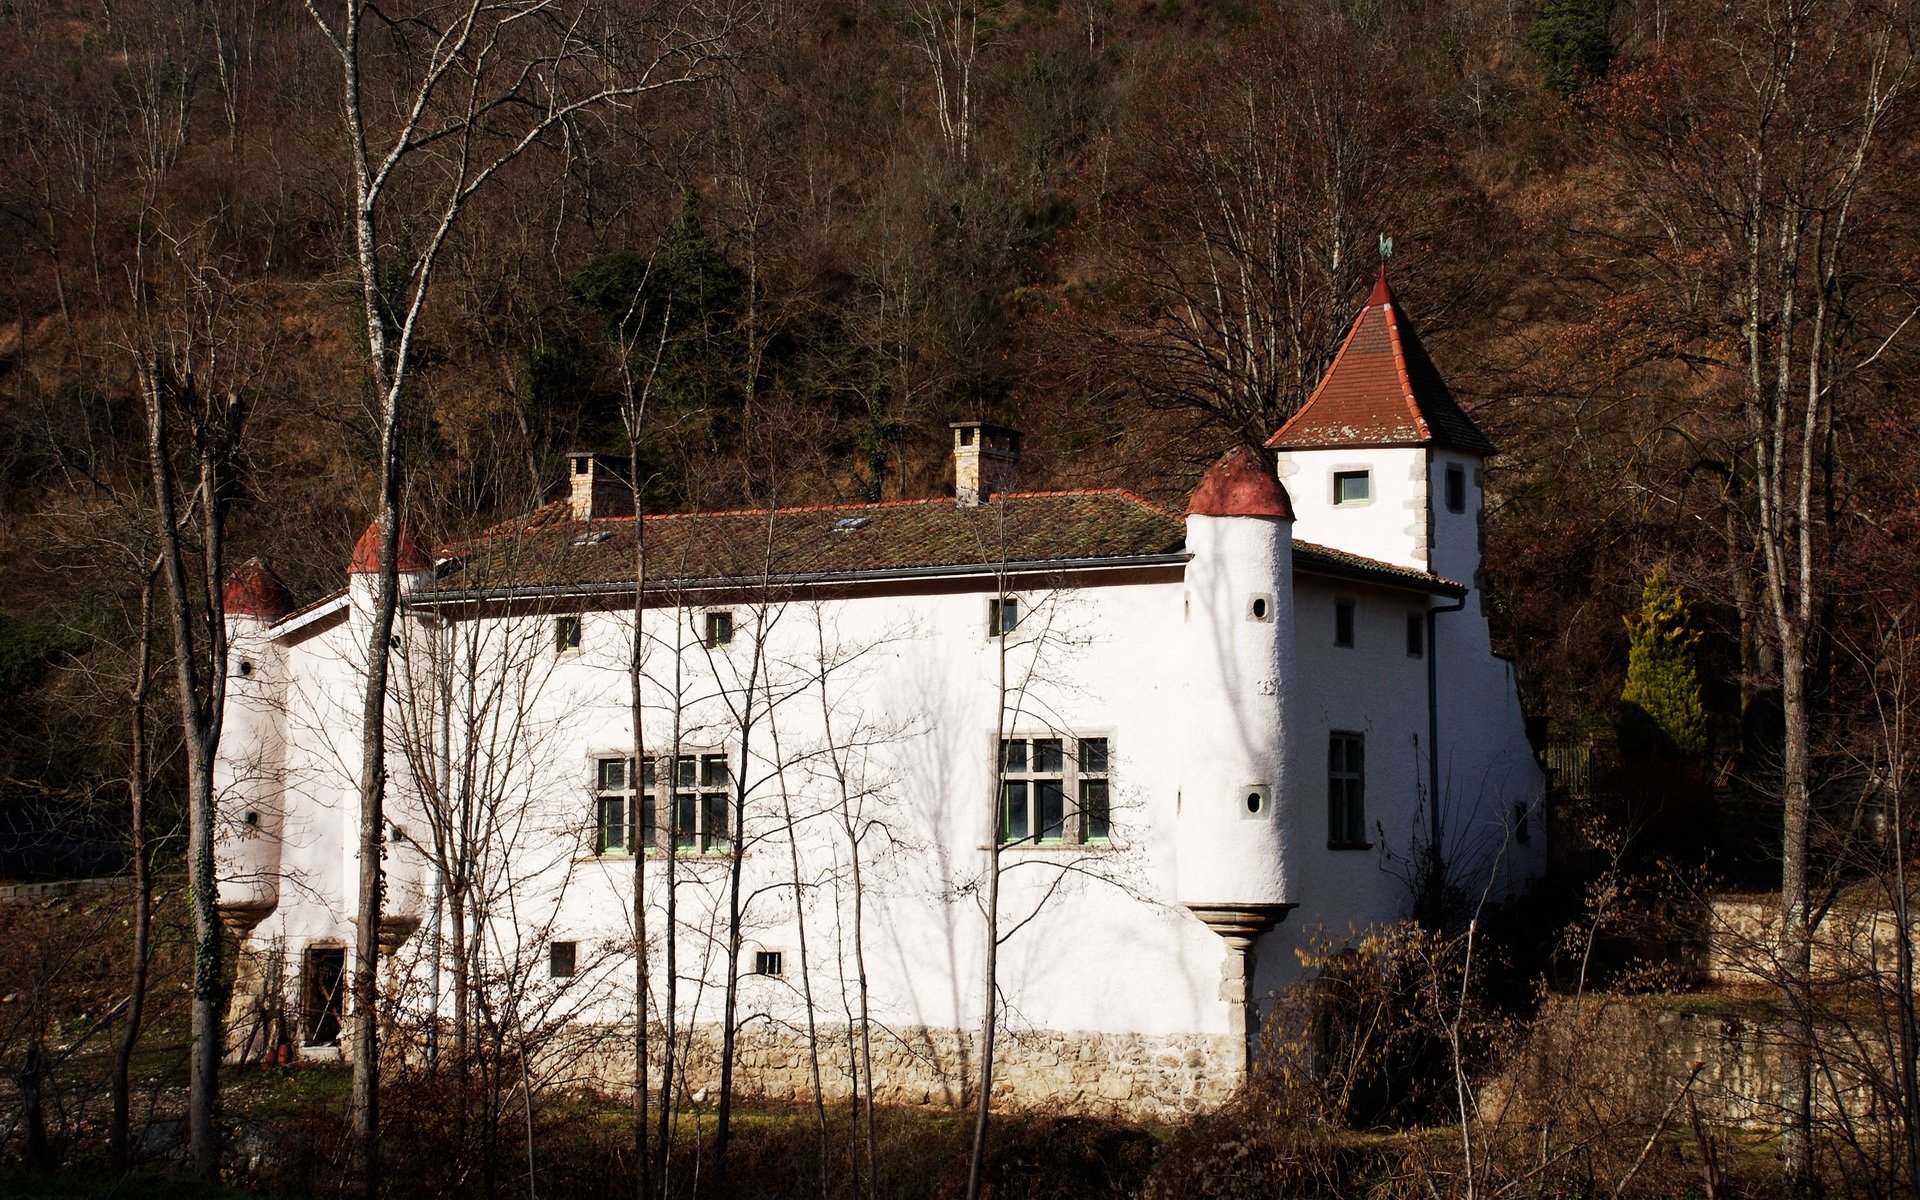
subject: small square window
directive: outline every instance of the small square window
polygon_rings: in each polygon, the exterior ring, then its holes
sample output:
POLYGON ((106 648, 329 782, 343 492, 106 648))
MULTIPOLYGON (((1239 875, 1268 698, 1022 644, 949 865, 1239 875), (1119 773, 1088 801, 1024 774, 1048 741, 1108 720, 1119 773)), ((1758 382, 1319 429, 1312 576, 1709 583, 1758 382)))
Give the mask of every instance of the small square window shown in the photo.
POLYGON ((555 622, 554 631, 555 648, 557 653, 577 652, 581 648, 582 634, 582 617, 575 615, 557 617, 555 622))
POLYGON ((1014 632, 1019 622, 1019 604, 1017 599, 1012 597, 996 597, 989 600, 989 637, 999 637, 1014 632))
POLYGON ((549 973, 551 978, 570 978, 576 973, 577 943, 570 941, 556 941, 549 944, 549 973))
POLYGON ((721 648, 731 644, 734 634, 733 614, 729 611, 714 611, 706 613, 705 626, 705 645, 710 648, 721 648))
POLYGON ((1336 471, 1333 475, 1333 500, 1336 505, 1356 505, 1368 503, 1371 499, 1370 471, 1366 470, 1351 471, 1336 471))
POLYGON ((1425 619, 1422 613, 1408 613, 1406 620, 1406 648, 1408 656, 1416 659, 1424 657, 1425 643, 1425 619))
POLYGON ((1466 504, 1466 485, 1464 468, 1461 464, 1454 463, 1446 465, 1445 478, 1445 502, 1448 510, 1457 513, 1464 512, 1466 504))
POLYGON ((1341 599, 1335 601, 1335 645, 1339 647, 1352 648, 1355 644, 1355 603, 1349 599, 1341 599))
POLYGON ((761 976, 780 977, 784 975, 784 955, 782 951, 774 950, 761 950, 755 952, 754 965, 754 973, 761 976))

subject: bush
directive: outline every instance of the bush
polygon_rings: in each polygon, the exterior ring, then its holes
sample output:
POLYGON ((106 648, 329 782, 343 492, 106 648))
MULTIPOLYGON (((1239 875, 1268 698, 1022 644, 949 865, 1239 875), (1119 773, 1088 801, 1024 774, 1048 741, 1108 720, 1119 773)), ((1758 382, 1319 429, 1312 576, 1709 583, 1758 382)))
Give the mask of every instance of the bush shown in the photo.
POLYGON ((1588 81, 1605 75, 1616 53, 1610 30, 1613 6, 1611 0, 1542 0, 1535 14, 1526 41, 1541 70, 1545 88, 1562 99, 1569 98, 1588 81))

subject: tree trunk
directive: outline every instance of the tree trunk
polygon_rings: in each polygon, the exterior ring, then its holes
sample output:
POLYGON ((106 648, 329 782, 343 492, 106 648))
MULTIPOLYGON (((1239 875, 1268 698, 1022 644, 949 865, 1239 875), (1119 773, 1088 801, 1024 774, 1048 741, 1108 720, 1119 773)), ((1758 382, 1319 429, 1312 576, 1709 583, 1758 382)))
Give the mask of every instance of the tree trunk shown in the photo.
POLYGON ((385 460, 382 465, 383 485, 379 523, 381 540, 375 609, 367 643, 367 678, 362 717, 358 898, 355 935, 351 1027, 353 1077, 351 1103, 352 1131, 361 1189, 367 1200, 376 1200, 380 1190, 380 1152, 378 988, 379 938, 384 886, 386 715, 392 634, 398 595, 397 572, 399 526, 396 406, 390 391, 384 419, 385 460))
POLYGON ((1801 1195, 1813 1187, 1812 1104, 1814 1043, 1813 1000, 1811 992, 1811 954, 1813 934, 1808 873, 1808 840, 1810 820, 1809 767, 1809 717, 1805 682, 1804 639, 1782 630, 1783 794, 1782 918, 1780 953, 1783 991, 1790 1023, 1788 1050, 1789 1060, 1782 1101, 1784 1116, 1782 1151, 1790 1188, 1801 1195))
MULTIPOLYGON (((1001 841, 999 813, 1004 765, 1003 750, 995 740, 991 792, 987 808, 986 847, 988 869, 985 921, 983 976, 983 1007, 975 1125, 970 1156, 966 1200, 978 1200, 982 1193, 985 1157, 989 1130, 995 1045, 997 1038, 997 968, 1001 841)), ((997 729, 1002 737, 1006 729, 1007 674, 1006 667, 1008 629, 1001 627, 998 636, 997 729)))
MULTIPOLYGON (((649 1093, 647 1073, 650 1053, 648 931, 646 892, 646 844, 638 808, 645 803, 643 785, 646 756, 643 701, 644 593, 647 571, 643 499, 639 475, 641 411, 636 410, 629 395, 629 488, 634 518, 635 548, 635 580, 628 676, 632 751, 630 787, 635 811, 628 814, 632 827, 632 922, 634 934, 634 993, 635 1011, 633 1099, 634 1124, 633 1139, 637 1200, 651 1200, 654 1179, 649 1142, 649 1093)), ((671 790, 657 785, 657 795, 671 790)))
POLYGON ((146 705, 151 663, 151 616, 155 572, 150 568, 142 581, 134 683, 129 696, 130 750, 128 773, 128 792, 130 823, 130 853, 134 907, 133 919, 132 976, 125 1024, 115 1051, 111 1082, 112 1110, 109 1138, 110 1162, 114 1173, 124 1173, 130 1165, 130 1087, 131 1059, 141 1036, 150 960, 152 889, 145 822, 148 773, 146 705))
POLYGON ((219 1067, 224 1051, 223 947, 218 912, 214 853, 215 795, 213 776, 223 714, 226 650, 221 596, 223 509, 209 438, 202 435, 198 504, 202 529, 206 636, 204 647, 194 635, 194 598, 188 580, 181 526, 176 515, 174 473, 169 453, 168 388, 152 361, 141 365, 141 387, 147 408, 149 456, 155 494, 156 529, 166 576, 186 758, 188 822, 188 885, 194 930, 188 1130, 189 1154, 196 1176, 213 1180, 218 1172, 219 1067), (201 655, 207 674, 203 691, 201 655))

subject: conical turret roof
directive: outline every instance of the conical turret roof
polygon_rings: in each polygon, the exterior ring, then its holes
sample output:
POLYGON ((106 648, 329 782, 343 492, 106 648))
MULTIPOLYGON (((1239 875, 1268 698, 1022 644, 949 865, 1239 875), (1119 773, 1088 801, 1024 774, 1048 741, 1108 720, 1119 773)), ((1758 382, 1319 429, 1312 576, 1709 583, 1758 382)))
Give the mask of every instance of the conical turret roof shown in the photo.
POLYGON ((1288 492, 1257 452, 1246 446, 1235 446, 1209 469, 1191 495, 1187 515, 1222 516, 1257 516, 1294 520, 1294 514, 1288 492))
MULTIPOLYGON (((402 517, 399 525, 396 570, 402 573, 426 569, 432 564, 427 552, 409 521, 402 517)), ((355 545, 348 567, 350 575, 378 572, 381 541, 378 519, 370 523, 355 545)))
POLYGON ((1458 405, 1393 296, 1383 267, 1372 294, 1353 324, 1338 354, 1308 401, 1267 441, 1268 448, 1288 450, 1351 447, 1435 445, 1481 456, 1496 454, 1496 447, 1458 405))
POLYGON ((222 596, 224 612, 230 616, 245 616, 276 620, 292 611, 295 606, 289 590, 261 557, 252 557, 241 563, 227 575, 223 585, 222 596))

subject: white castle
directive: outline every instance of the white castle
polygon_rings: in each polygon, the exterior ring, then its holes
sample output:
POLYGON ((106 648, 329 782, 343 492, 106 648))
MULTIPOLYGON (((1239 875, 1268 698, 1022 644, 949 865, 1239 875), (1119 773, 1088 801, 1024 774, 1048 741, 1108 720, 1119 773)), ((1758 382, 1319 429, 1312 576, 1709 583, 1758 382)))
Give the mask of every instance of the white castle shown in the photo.
MULTIPOLYGON (((1483 461, 1495 449, 1453 401, 1382 277, 1313 397, 1268 443, 1278 473, 1245 448, 1220 459, 1179 517, 1124 491, 1015 491, 1020 435, 983 422, 954 425, 955 496, 873 504, 633 517, 617 459, 574 455, 571 496, 472 541, 429 553, 403 537, 388 771, 386 990, 412 1019, 444 1029, 458 973, 527 1023, 606 1041, 605 1055, 573 1054, 614 1083, 631 1078, 637 944, 650 958, 649 1018, 681 1040, 689 1083, 713 1077, 716 1034, 732 1008, 742 1090, 795 1095, 811 1087, 812 1048, 830 1091, 870 1085, 882 1101, 965 1103, 978 1061, 990 870, 999 865, 997 1098, 1088 1111, 1167 1113, 1219 1103, 1252 1070, 1262 1015, 1301 971, 1297 948, 1408 913, 1411 877, 1430 859, 1475 894, 1507 895, 1540 873, 1542 776, 1526 737, 1510 663, 1491 653, 1480 588, 1483 461)), ((268 1014, 236 1032, 250 1053, 338 1054, 359 873, 359 734, 377 541, 369 529, 342 591, 300 609, 257 561, 228 583, 231 663, 220 781, 221 909, 249 952, 235 1011, 268 1014)))

